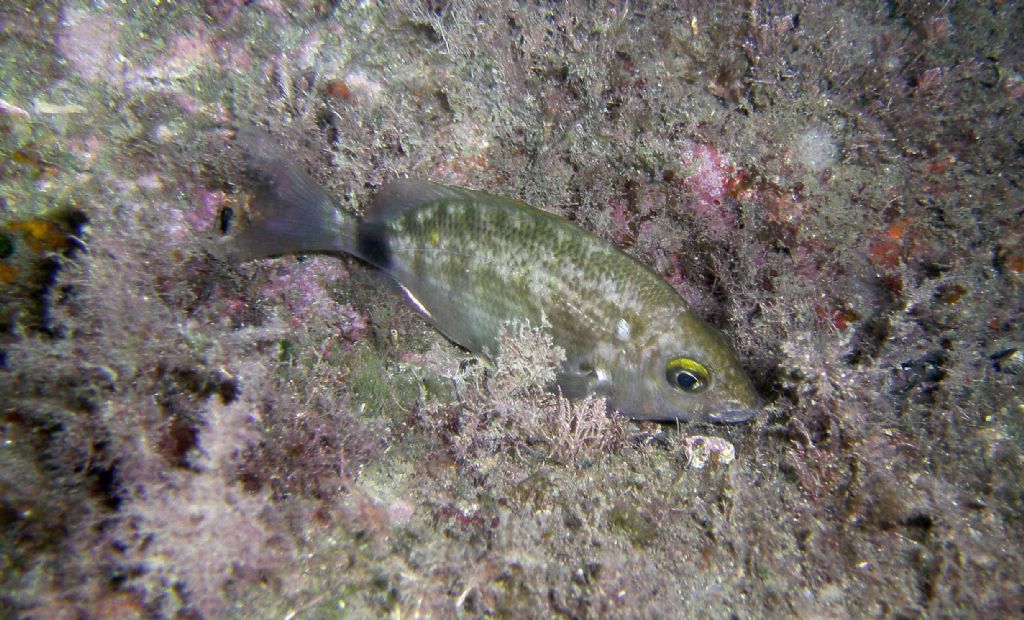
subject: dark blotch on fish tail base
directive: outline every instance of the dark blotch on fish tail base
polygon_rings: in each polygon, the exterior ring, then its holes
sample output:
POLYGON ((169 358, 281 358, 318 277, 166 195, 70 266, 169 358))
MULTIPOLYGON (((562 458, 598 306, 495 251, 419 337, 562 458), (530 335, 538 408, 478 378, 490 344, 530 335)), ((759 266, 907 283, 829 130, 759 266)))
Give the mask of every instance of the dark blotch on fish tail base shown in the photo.
POLYGON ((377 222, 360 221, 357 230, 357 250, 359 257, 381 269, 387 269, 391 266, 392 258, 391 250, 385 225, 377 222))

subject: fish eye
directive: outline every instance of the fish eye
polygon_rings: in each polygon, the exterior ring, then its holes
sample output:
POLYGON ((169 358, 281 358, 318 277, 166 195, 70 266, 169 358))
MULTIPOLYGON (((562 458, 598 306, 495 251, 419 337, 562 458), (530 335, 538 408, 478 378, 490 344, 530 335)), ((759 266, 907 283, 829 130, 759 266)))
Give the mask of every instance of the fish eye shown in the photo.
POLYGON ((689 358, 680 357, 669 361, 666 368, 666 379, 672 387, 688 393, 694 393, 702 391, 707 387, 710 375, 707 369, 699 363, 689 358))

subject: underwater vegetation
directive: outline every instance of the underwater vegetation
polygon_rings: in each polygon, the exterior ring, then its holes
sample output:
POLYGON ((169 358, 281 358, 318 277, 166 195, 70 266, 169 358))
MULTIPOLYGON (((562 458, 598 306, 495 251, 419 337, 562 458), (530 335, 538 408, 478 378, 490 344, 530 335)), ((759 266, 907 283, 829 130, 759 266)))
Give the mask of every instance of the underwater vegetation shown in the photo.
POLYGON ((13 618, 660 617, 1004 617, 1024 614, 1024 331, 1024 157, 1024 6, 1010 2, 721 3, 717 2, 570 3, 238 1, 95 3, 66 0, 0 7, 0 424, 0 610, 13 618), (564 218, 649 267, 730 342, 765 406, 752 421, 736 426, 628 421, 599 397, 571 400, 547 389, 567 354, 543 324, 507 323, 487 360, 458 347, 434 330, 375 269, 351 257, 311 255, 232 262, 218 251, 219 239, 251 214, 255 193, 231 133, 244 123, 263 127, 346 214, 365 215, 384 184, 407 176, 514 198, 564 218))

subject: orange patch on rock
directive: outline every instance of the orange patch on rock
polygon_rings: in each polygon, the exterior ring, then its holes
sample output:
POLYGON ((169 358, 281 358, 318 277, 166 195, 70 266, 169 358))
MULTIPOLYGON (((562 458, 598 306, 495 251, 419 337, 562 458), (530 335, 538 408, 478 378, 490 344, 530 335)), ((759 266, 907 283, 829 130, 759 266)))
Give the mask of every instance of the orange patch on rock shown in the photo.
POLYGON ((38 253, 48 251, 61 249, 67 246, 68 237, 65 231, 55 223, 41 219, 36 218, 27 220, 16 221, 9 224, 8 229, 13 233, 19 233, 27 246, 33 251, 38 253))
POLYGON ((901 218, 890 225, 881 237, 875 240, 870 246, 868 256, 870 262, 878 267, 889 268, 897 268, 902 261, 912 256, 921 244, 920 233, 913 226, 910 218, 901 218))
POLYGON ((20 270, 15 266, 0 262, 0 283, 7 285, 13 284, 17 279, 20 270))
POLYGON ((1005 257, 1005 265, 1008 270, 1019 275, 1024 274, 1024 255, 1020 254, 1011 254, 1005 257))

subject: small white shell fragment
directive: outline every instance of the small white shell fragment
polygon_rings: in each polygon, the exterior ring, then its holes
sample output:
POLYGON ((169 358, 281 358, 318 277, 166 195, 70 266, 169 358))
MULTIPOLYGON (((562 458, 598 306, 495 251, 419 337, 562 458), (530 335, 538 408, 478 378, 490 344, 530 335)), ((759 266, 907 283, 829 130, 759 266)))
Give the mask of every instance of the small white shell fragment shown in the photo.
POLYGON ((732 443, 719 437, 694 435, 683 438, 682 448, 689 466, 699 470, 709 464, 725 467, 732 463, 735 459, 735 449, 732 443))
POLYGON ((56 115, 67 114, 81 114, 87 111, 84 106, 77 104, 57 104, 45 101, 38 98, 34 103, 34 112, 41 114, 52 114, 56 115))

